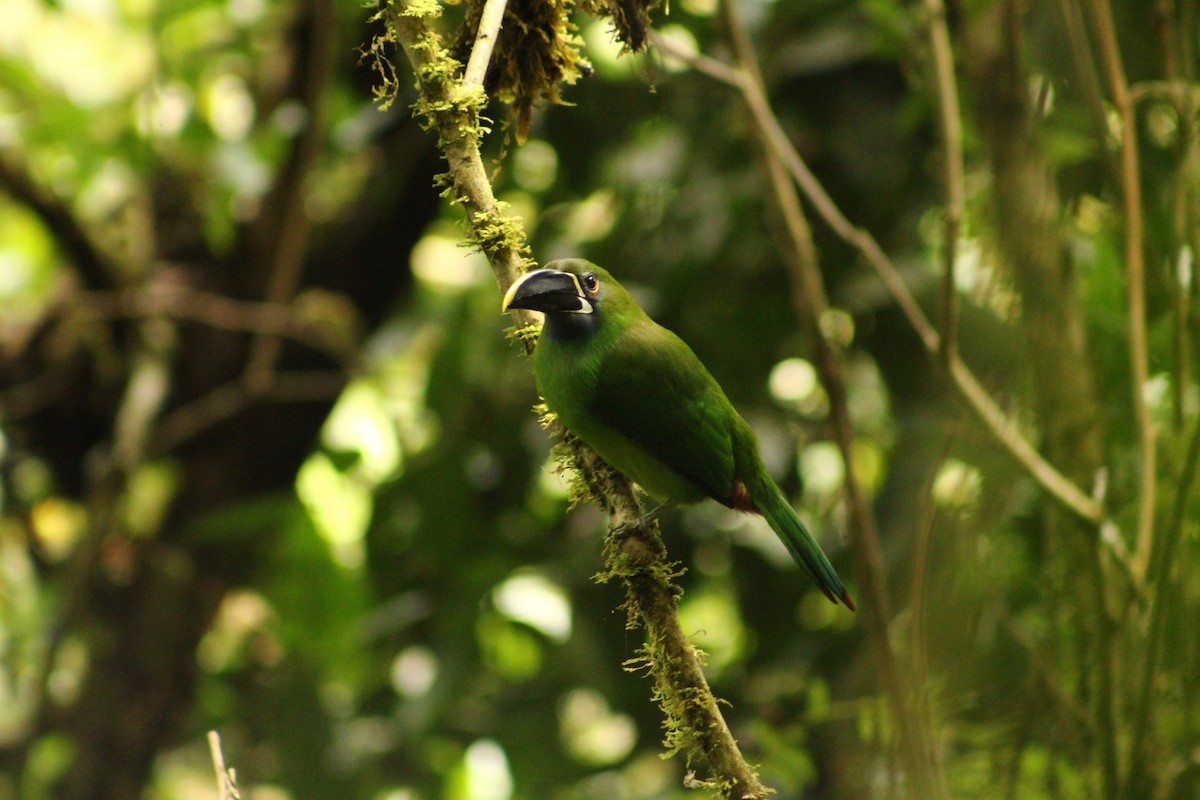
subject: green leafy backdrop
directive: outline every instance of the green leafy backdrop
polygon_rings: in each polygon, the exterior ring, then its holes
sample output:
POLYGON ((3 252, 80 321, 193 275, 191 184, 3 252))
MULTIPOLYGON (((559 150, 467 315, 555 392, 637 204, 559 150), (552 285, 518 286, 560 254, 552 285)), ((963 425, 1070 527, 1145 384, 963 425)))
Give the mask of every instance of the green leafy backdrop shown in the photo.
MULTIPOLYGON (((373 9, 331 1, 6 0, 0 8, 0 798, 216 797, 206 731, 217 730, 246 797, 490 800, 702 797, 703 758, 664 757, 662 721, 616 586, 596 582, 606 519, 592 506, 568 510, 568 487, 538 421, 530 367, 510 337, 487 259, 466 247, 462 209, 440 198, 438 140, 413 118, 414 74, 373 9), (397 97, 384 109, 375 98, 390 77, 397 97)), ((937 796, 960 798, 1189 798, 1200 777, 1196 559, 1196 8, 1192 2, 760 2, 736 4, 763 72, 766 94, 788 140, 851 223, 874 238, 929 316, 940 324, 948 155, 963 160, 962 215, 954 246, 957 351, 1019 435, 1098 505, 1100 523, 1071 514, 980 421, 864 254, 806 205, 831 311, 820 321, 843 355, 857 475, 878 526, 888 607, 887 637, 914 720, 897 725, 866 616, 831 606, 800 576, 766 525, 716 506, 656 509, 671 558, 682 565, 680 614, 741 748, 779 798, 908 797, 916 784, 904 748, 925 752, 937 796), (947 22, 962 144, 948 150, 938 115, 949 85, 936 72, 930 41, 937 22, 947 22), (1130 310, 1129 286, 1145 287, 1144 344, 1130 310), (1153 522, 1139 541, 1139 508, 1147 503, 1153 522), (1140 387, 1130 348, 1146 357, 1140 387)), ((619 275, 657 319, 687 339, 761 437, 766 460, 859 598, 877 602, 867 587, 817 357, 794 306, 785 232, 763 176, 767 160, 737 92, 679 56, 737 60, 716 2, 690 0, 650 11, 659 37, 646 54, 622 53, 606 8, 577 8, 562 43, 569 86, 492 84, 483 154, 496 194, 525 225, 534 260, 586 256, 619 275)), ((449 4, 437 25, 452 45, 460 23, 480 10, 449 4)))

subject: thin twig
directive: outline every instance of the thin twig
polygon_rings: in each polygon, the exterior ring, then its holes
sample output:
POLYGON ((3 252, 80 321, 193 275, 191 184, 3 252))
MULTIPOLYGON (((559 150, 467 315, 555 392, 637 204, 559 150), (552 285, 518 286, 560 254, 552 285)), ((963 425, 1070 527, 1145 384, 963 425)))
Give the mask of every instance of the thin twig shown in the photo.
MULTIPOLYGON (((1078 0, 1059 0, 1059 8, 1073 63, 1072 87, 1082 98, 1098 141, 1105 142, 1109 134, 1108 113, 1093 54, 1089 45, 1083 13, 1078 0)), ((1116 162, 1109 147, 1104 147, 1101 151, 1106 165, 1116 172, 1116 162)))
POLYGON ((1168 601, 1171 596, 1171 573, 1176 564, 1175 554, 1184 536, 1197 473, 1200 468, 1200 422, 1192 432, 1183 465, 1180 472, 1168 524, 1153 556, 1153 595, 1141 683, 1134 713, 1134 745, 1131 755, 1128 797, 1148 796, 1153 793, 1148 774, 1155 755, 1155 740, 1150 734, 1152 713, 1155 708, 1158 685, 1158 666, 1166 635, 1168 601))
POLYGON ((467 91, 483 86, 491 56, 498 37, 505 12, 507 0, 486 0, 481 16, 478 30, 462 81, 462 88, 467 91))
POLYGON ((826 295, 808 222, 795 187, 782 160, 779 148, 770 141, 773 117, 753 47, 733 0, 722 0, 720 7, 742 78, 743 98, 751 113, 753 133, 763 151, 772 204, 781 217, 786 234, 784 252, 792 277, 794 304, 814 350, 814 361, 829 399, 831 429, 843 462, 843 488, 857 552, 856 572, 864 592, 863 608, 880 684, 891 709, 899 743, 915 793, 925 797, 940 797, 946 794, 937 777, 937 765, 926 758, 937 750, 924 736, 918 721, 928 717, 913 708, 915 699, 904 680, 888 635, 892 619, 885 567, 877 526, 854 466, 853 427, 849 415, 841 356, 821 331, 820 321, 828 309, 826 295))
POLYGON ((1124 71, 1111 10, 1106 0, 1088 0, 1088 6, 1115 108, 1121 121, 1120 152, 1120 179, 1125 229, 1125 249, 1132 400, 1140 450, 1140 480, 1137 524, 1132 568, 1139 581, 1145 577, 1153 544, 1154 507, 1156 488, 1156 453, 1155 430, 1145 392, 1149 377, 1145 300, 1145 273, 1140 181, 1137 150, 1137 131, 1133 105, 1124 71))
MULTIPOLYGON (((295 98, 307 113, 304 126, 290 148, 287 159, 268 195, 263 212, 243 245, 251 248, 253 256, 268 262, 268 281, 264 294, 266 302, 282 304, 290 300, 300 286, 311 223, 305 205, 307 199, 306 184, 320 151, 325 130, 324 117, 328 85, 333 71, 336 36, 336 0, 313 0, 302 5, 303 25, 307 35, 298 35, 299 46, 293 61, 295 98)), ((277 336, 257 336, 253 343, 243 372, 251 385, 268 383, 284 342, 277 336)))
POLYGON ((121 274, 130 274, 115 259, 112 253, 105 250, 82 224, 68 205, 50 191, 41 186, 25 169, 21 160, 5 158, 6 153, 0 151, 0 189, 30 210, 46 227, 74 265, 83 285, 90 289, 99 290, 115 286, 121 274))
POLYGON ((697 56, 678 48, 656 32, 651 32, 652 39, 660 49, 681 60, 696 70, 732 87, 743 95, 752 111, 758 110, 771 147, 786 166, 791 176, 822 219, 838 236, 860 252, 878 273, 928 352, 935 353, 940 349, 940 337, 895 266, 869 232, 858 228, 846 218, 795 150, 764 98, 756 98, 757 90, 744 71, 703 55, 697 56))
MULTIPOLYGON (((1177 566, 1176 553, 1185 536, 1197 472, 1200 468, 1200 423, 1193 430, 1179 474, 1169 519, 1154 541, 1148 571, 1152 595, 1140 686, 1133 710, 1133 733, 1126 796, 1134 797, 1155 792, 1150 777, 1158 741, 1152 734, 1153 713, 1159 697, 1159 665, 1167 634, 1167 623, 1172 601, 1179 603, 1179 594, 1175 587, 1184 583, 1181 575, 1171 573, 1177 566)), ((1179 121, 1179 165, 1173 193, 1173 246, 1181 263, 1171 281, 1175 311, 1174 315, 1176 368, 1175 430, 1182 434, 1185 396, 1190 358, 1191 287, 1183 275, 1192 273, 1194 253, 1190 245, 1194 235, 1194 182, 1195 166, 1200 155, 1195 135, 1194 104, 1189 84, 1182 78, 1181 71, 1191 69, 1186 52, 1176 59, 1173 3, 1161 6, 1161 28, 1166 96, 1174 105, 1179 121)))
POLYGON ((226 766, 221 746, 220 735, 215 731, 210 731, 207 736, 214 768, 217 776, 218 790, 218 800, 239 800, 240 792, 237 786, 235 770, 226 766))
POLYGON ((172 388, 171 372, 173 355, 177 342, 176 330, 171 323, 160 317, 146 319, 139 327, 138 346, 132 358, 129 375, 121 402, 115 415, 113 430, 112 454, 117 466, 125 472, 130 472, 142 461, 156 423, 172 388))
POLYGON ((268 385, 249 385, 244 378, 238 378, 217 387, 205 394, 165 415, 158 427, 147 454, 152 457, 163 456, 203 433, 245 411, 257 403, 289 403, 328 402, 337 397, 346 385, 347 373, 341 370, 291 370, 282 372, 272 371, 268 385))
POLYGON ((116 292, 84 292, 53 308, 50 315, 88 315, 101 318, 124 317, 161 317, 200 324, 216 329, 252 333, 257 335, 288 338, 326 354, 342 365, 352 368, 357 360, 358 350, 348 336, 344 339, 326 334, 293 306, 277 303, 237 300, 221 294, 184 287, 165 287, 153 285, 134 287, 116 292))
POLYGON ((955 268, 959 236, 965 217, 965 206, 962 128, 952 49, 943 0, 926 0, 930 45, 932 56, 934 81, 939 112, 939 128, 942 140, 944 197, 942 259, 941 316, 941 344, 939 354, 944 365, 950 364, 955 357, 958 308, 955 268))

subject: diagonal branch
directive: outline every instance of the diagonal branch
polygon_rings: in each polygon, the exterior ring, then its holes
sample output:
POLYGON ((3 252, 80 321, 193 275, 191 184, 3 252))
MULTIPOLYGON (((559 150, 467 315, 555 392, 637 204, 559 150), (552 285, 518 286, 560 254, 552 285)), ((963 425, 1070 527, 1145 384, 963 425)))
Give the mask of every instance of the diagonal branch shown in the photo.
MULTIPOLYGON (((659 47, 687 63, 698 71, 731 86, 742 94, 750 109, 761 121, 770 147, 776 152, 802 193, 817 213, 836 235, 860 253, 881 279, 929 354, 934 357, 941 351, 941 338, 890 258, 870 233, 854 225, 842 212, 793 147, 759 88, 742 71, 707 57, 696 57, 673 47, 661 37, 654 37, 659 47)), ((1016 422, 1009 418, 983 387, 968 366, 956 356, 949 361, 947 373, 962 398, 996 440, 1037 482, 1051 496, 1076 516, 1098 528, 1106 518, 1102 506, 1046 460, 1022 434, 1016 422)), ((1122 555, 1114 553, 1120 563, 1122 555)))
POLYGON ((340 369, 327 370, 298 370, 272 371, 269 375, 270 383, 265 386, 250 388, 240 378, 221 385, 162 416, 155 432, 154 440, 147 449, 148 456, 152 458, 169 454, 221 423, 234 417, 257 404, 268 403, 292 403, 333 402, 346 387, 347 372, 340 369))
MULTIPOLYGON (((609 515, 609 533, 605 543, 605 568, 601 579, 619 579, 625 587, 630 624, 644 628, 645 642, 642 661, 654 677, 657 697, 667 717, 669 748, 703 755, 712 773, 712 783, 726 800, 765 800, 769 793, 745 760, 719 710, 717 701, 706 681, 698 652, 688 639, 678 620, 673 565, 669 562, 655 523, 644 518, 628 479, 611 469, 587 446, 572 441, 571 449, 576 468, 609 515)), ((401 0, 386 5, 382 13, 412 66, 421 92, 415 109, 438 136, 448 167, 446 195, 466 211, 468 241, 487 255, 502 292, 523 273, 528 263, 526 237, 519 220, 509 216, 496 200, 478 148, 484 131, 480 114, 488 99, 481 85, 457 79, 461 66, 450 57, 428 21, 440 11, 437 5, 401 0)), ((519 330, 527 330, 532 323, 531 313, 513 314, 519 330)), ((525 337, 527 350, 533 342, 525 337)))
POLYGON ((113 259, 92 237, 65 203, 37 183, 31 175, 0 152, 0 190, 30 210, 45 226, 74 265, 85 287, 94 290, 106 289, 116 285, 120 271, 113 259))
POLYGON ((764 154, 772 204, 781 217, 787 234, 783 250, 792 276, 794 304, 814 350, 816 365, 828 397, 833 434, 844 465, 844 493, 859 556, 856 570, 867 600, 863 605, 881 687, 889 703, 914 793, 927 798, 944 797, 945 791, 932 741, 923 741, 920 731, 928 732, 928 710, 917 705, 904 681, 888 634, 892 616, 883 555, 877 524, 854 468, 853 426, 849 416, 842 356, 821 330, 821 320, 829 308, 810 228, 795 186, 771 138, 769 119, 773 121, 755 52, 732 0, 723 0, 720 8, 743 79, 743 98, 751 113, 753 132, 764 154))

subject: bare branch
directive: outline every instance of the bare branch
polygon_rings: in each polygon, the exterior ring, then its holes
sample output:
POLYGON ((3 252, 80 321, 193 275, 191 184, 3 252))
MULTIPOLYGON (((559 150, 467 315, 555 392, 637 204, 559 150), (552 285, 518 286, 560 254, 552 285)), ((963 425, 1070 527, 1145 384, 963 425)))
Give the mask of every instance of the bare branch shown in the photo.
POLYGON ((783 252, 792 275, 793 301, 814 350, 816 367, 828 397, 833 434, 844 465, 843 487, 858 556, 855 569, 865 595, 863 606, 881 687, 889 703, 899 743, 915 793, 929 798, 946 795, 933 743, 920 737, 929 712, 917 708, 902 675, 888 634, 892 618, 883 554, 876 523, 854 466, 853 427, 849 415, 841 355, 824 335, 819 322, 829 308, 811 232, 799 197, 771 132, 781 133, 769 105, 754 50, 732 0, 723 0, 720 8, 742 76, 742 96, 750 110, 754 133, 764 153, 771 202, 781 217, 787 234, 783 252))
POLYGON ((292 306, 278 303, 236 300, 220 294, 175 285, 151 284, 145 287, 129 289, 114 293, 84 293, 58 309, 57 314, 79 312, 104 317, 145 317, 158 316, 205 325, 216 329, 247 332, 262 336, 289 338, 326 354, 348 368, 354 368, 359 355, 348 335, 345 341, 340 337, 327 334, 292 306))
POLYGON ((282 372, 271 371, 269 382, 265 385, 256 384, 252 386, 243 378, 221 385, 187 404, 173 410, 164 416, 157 429, 149 455, 161 456, 226 420, 231 419, 257 403, 266 402, 328 402, 336 398, 346 385, 347 374, 340 370, 294 370, 282 372))
POLYGON ((492 52, 498 37, 508 0, 486 0, 482 13, 478 30, 462 82, 462 88, 467 91, 483 86, 492 52))
POLYGON ((236 380, 218 387, 165 415, 159 427, 156 438, 154 455, 169 453, 182 444, 223 421, 233 417, 247 408, 254 401, 254 394, 248 390, 243 381, 236 380))
POLYGON ((218 786, 218 800, 239 800, 240 792, 237 786, 235 770, 226 766, 221 746, 220 735, 215 731, 210 731, 207 736, 214 768, 216 773, 218 786))
MULTIPOLYGON (((265 259, 269 263, 268 280, 264 295, 266 302, 286 303, 299 288, 310 226, 305 204, 307 194, 304 189, 320 149, 324 130, 325 88, 332 74, 336 27, 335 0, 307 0, 294 36, 300 41, 293 63, 296 99, 301 103, 306 115, 304 126, 292 145, 286 161, 265 201, 265 208, 250 236, 249 246, 254 250, 251 257, 265 259)), ((266 383, 282 348, 282 341, 276 336, 258 336, 246 361, 245 374, 251 384, 266 383)))
POLYGON ((1110 7, 1106 0, 1088 0, 1088 6, 1114 105, 1121 121, 1120 152, 1120 181, 1125 229, 1125 263, 1126 267, 1132 403, 1137 428, 1141 463, 1137 526, 1132 568, 1139 581, 1145 577, 1153 544, 1154 508, 1156 489, 1156 434, 1145 393, 1149 378, 1145 301, 1145 272, 1140 182, 1137 149, 1137 128, 1134 115, 1134 105, 1125 76, 1110 7))
MULTIPOLYGON (((770 146, 774 149, 805 197, 833 232, 860 253, 880 277, 927 351, 935 357, 941 350, 941 339, 895 265, 869 232, 855 226, 841 211, 793 147, 765 99, 743 72, 707 58, 699 59, 672 46, 661 37, 654 36, 658 46, 702 72, 732 86, 743 94, 748 106, 763 126, 770 146)), ((1081 519, 1098 526, 1105 517, 1103 507, 1042 457, 982 386, 966 364, 956 357, 949 362, 947 371, 959 394, 992 435, 1052 497, 1081 519)))
POLYGON ((97 290, 113 286, 120 271, 112 256, 86 230, 69 207, 50 192, 42 187, 13 159, 6 158, 4 153, 0 153, 0 189, 34 213, 45 226, 73 264, 86 287, 97 290))
POLYGON ((957 316, 958 312, 955 266, 960 231, 964 221, 965 204, 962 150, 962 129, 952 50, 943 0, 926 0, 930 46, 932 55, 934 81, 939 112, 938 118, 943 150, 944 225, 942 250, 941 343, 939 354, 944 365, 950 364, 955 357, 957 316))

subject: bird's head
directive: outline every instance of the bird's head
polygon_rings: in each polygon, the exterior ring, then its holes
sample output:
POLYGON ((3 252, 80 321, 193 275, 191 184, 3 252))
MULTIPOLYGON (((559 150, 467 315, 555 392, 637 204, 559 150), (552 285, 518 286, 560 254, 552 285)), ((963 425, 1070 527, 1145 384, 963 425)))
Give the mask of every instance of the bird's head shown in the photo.
POLYGON ((548 330, 557 335, 572 336, 592 331, 605 311, 617 311, 629 305, 637 306, 632 299, 605 270, 584 259, 563 259, 548 263, 545 268, 526 273, 509 287, 502 304, 502 311, 513 309, 527 309, 545 313, 548 330))

